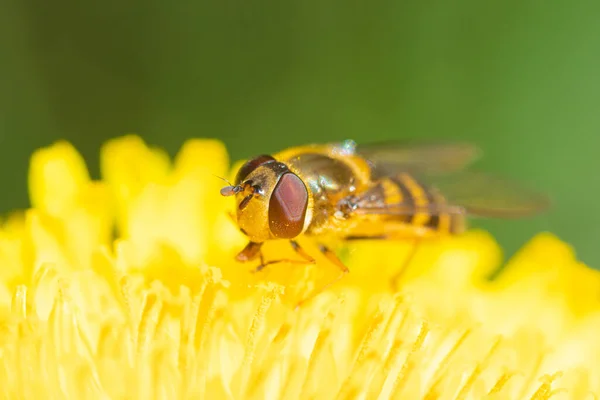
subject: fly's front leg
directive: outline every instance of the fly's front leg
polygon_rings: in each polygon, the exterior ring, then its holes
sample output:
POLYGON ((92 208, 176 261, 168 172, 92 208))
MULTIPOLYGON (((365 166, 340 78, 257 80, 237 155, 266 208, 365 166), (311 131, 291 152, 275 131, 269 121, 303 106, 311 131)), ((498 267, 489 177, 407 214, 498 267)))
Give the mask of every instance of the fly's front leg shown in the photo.
POLYGON ((242 262, 246 262, 254 260, 258 257, 262 257, 261 248, 263 243, 249 242, 241 252, 236 256, 236 260, 242 262))
POLYGON ((254 273, 258 272, 262 270, 266 267, 273 264, 281 263, 285 262, 295 264, 314 264, 315 262, 314 258, 309 255, 296 241, 292 240, 291 239, 290 243, 295 252, 301 257, 303 258, 303 260, 281 259, 276 260, 272 260, 265 262, 262 253, 259 253, 259 255, 261 262, 257 268, 253 270, 254 273))

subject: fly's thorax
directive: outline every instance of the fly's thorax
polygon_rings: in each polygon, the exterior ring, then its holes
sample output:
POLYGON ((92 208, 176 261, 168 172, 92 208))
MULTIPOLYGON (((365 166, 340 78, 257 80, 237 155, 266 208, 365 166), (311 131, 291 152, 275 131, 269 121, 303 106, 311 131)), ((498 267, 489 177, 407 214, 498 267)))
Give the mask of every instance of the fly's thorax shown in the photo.
POLYGON ((337 205, 340 200, 362 189, 368 184, 366 167, 358 163, 352 157, 336 158, 329 154, 323 153, 306 151, 292 154, 285 160, 286 164, 298 174, 306 184, 312 198, 312 202, 310 223, 307 227, 306 233, 313 235, 344 229, 349 222, 336 220, 334 216, 337 210, 337 205))
POLYGON ((309 222, 312 215, 310 204, 312 200, 308 189, 300 177, 288 168, 286 164, 273 160, 268 160, 257 165, 249 171, 245 177, 240 177, 240 184, 251 190, 238 193, 236 197, 238 206, 237 215, 238 224, 243 233, 247 235, 251 241, 258 242, 275 239, 292 239, 303 233, 309 222))
POLYGON ((357 176, 356 172, 348 159, 340 159, 334 158, 326 154, 316 153, 300 153, 286 160, 286 164, 300 175, 315 195, 324 194, 331 196, 338 194, 344 194, 352 191, 355 186, 360 184, 361 180, 357 176))

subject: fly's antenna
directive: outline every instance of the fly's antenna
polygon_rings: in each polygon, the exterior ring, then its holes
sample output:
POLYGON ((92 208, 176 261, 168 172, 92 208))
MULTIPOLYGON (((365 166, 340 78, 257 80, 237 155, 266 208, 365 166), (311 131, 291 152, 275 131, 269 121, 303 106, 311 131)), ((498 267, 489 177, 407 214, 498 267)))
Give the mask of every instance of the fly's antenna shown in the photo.
POLYGON ((223 177, 213 174, 212 175, 219 179, 223 180, 225 182, 230 186, 236 186, 234 185, 230 182, 230 181, 223 177))
POLYGON ((225 187, 220 190, 220 194, 223 196, 231 196, 236 194, 242 191, 243 190, 242 186, 238 185, 234 185, 229 181, 227 179, 213 174, 213 176, 214 176, 222 180, 228 184, 229 185, 225 187))

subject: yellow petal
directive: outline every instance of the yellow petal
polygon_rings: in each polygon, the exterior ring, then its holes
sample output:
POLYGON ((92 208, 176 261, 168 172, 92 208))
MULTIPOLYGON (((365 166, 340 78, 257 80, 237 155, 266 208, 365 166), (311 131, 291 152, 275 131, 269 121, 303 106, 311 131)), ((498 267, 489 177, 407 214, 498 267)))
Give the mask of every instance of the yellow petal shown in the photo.
POLYGON ((132 135, 112 140, 104 145, 101 151, 101 172, 103 180, 108 183, 115 199, 117 216, 117 225, 124 235, 128 234, 126 229, 129 210, 129 202, 134 201, 147 185, 164 182, 170 169, 170 163, 168 155, 163 150, 149 148, 140 137, 132 135))
POLYGON ((224 183, 217 178, 220 176, 224 177, 229 167, 229 159, 226 148, 223 143, 217 140, 203 139, 191 139, 184 143, 181 149, 175 158, 174 167, 175 173, 182 175, 199 173, 204 174, 208 173, 214 174, 212 180, 217 179, 219 186, 224 183))
POLYGON ((89 175, 84 160, 71 144, 61 141, 49 147, 38 150, 32 155, 29 173, 29 189, 31 202, 34 207, 56 216, 61 214, 68 210, 78 193, 89 181, 89 175))

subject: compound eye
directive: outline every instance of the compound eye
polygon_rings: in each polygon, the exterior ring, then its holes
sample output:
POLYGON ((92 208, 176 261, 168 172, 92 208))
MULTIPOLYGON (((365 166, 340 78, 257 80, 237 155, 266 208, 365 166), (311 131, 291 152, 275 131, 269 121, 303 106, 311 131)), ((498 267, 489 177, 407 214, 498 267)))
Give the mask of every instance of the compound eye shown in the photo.
POLYGON ((239 170, 236 176, 235 181, 235 185, 239 185, 245 178, 257 168, 263 164, 274 161, 276 160, 270 155, 261 155, 250 160, 245 163, 239 170))
POLYGON ((302 181, 296 174, 288 172, 281 176, 271 196, 269 204, 269 225, 271 231, 276 237, 290 239, 296 237, 302 232, 308 203, 308 192, 306 187, 302 181))

